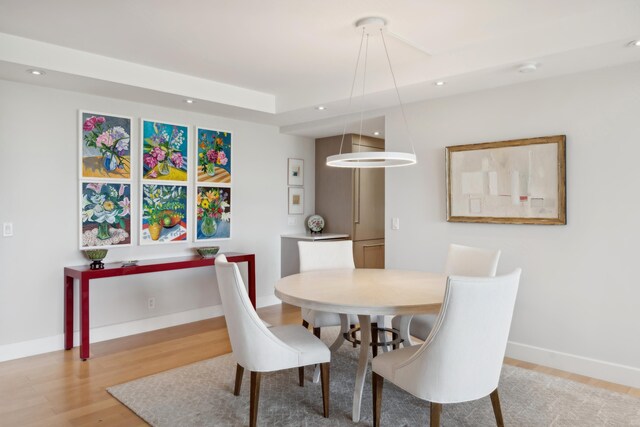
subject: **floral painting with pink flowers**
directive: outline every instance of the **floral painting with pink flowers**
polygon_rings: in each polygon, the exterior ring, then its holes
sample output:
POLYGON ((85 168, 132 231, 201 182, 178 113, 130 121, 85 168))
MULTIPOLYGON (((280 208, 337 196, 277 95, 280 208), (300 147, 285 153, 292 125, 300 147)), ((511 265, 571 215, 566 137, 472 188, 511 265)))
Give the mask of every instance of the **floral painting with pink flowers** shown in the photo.
POLYGON ((197 182, 206 182, 227 184, 231 184, 231 154, 232 134, 229 132, 197 128, 197 160, 198 164, 197 173, 197 182))
POLYGON ((187 181, 188 159, 188 130, 187 126, 142 120, 142 163, 143 179, 148 180, 187 181))
POLYGON ((103 114, 85 112, 81 112, 81 142, 82 146, 81 163, 81 178, 131 179, 130 150, 130 142, 131 122, 130 118, 112 116, 103 114))
POLYGON ((80 249, 109 247, 127 245, 131 244, 130 197, 130 183, 82 182, 81 187, 81 216, 82 224, 80 249))

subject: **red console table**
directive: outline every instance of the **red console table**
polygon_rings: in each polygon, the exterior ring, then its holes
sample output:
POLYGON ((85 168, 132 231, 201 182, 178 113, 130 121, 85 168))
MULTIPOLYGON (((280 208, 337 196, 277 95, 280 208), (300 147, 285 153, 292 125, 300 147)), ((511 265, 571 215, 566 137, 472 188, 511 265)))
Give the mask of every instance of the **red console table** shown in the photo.
MULTIPOLYGON (((120 263, 110 263, 104 265, 104 269, 98 270, 90 270, 89 265, 70 267, 64 267, 64 299, 65 303, 64 312, 64 329, 65 349, 69 351, 73 346, 74 314, 73 306, 74 298, 74 279, 78 279, 80 292, 79 304, 80 308, 80 357, 83 361, 90 357, 89 324, 89 307, 90 303, 89 292, 90 280, 104 278, 173 270, 211 266, 215 263, 214 258, 204 258, 197 256, 192 256, 138 261, 137 265, 125 266, 120 263)), ((255 282, 255 254, 231 253, 225 253, 229 262, 248 262, 248 295, 255 309, 256 305, 255 282)))

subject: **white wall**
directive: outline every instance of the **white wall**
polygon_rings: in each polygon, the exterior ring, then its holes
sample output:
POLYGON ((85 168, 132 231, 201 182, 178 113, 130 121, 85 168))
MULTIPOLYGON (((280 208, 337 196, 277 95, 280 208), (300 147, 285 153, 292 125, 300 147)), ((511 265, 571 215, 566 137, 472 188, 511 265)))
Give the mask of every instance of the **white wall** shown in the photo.
MULTIPOLYGON (((257 296, 259 305, 274 303, 273 285, 280 275, 280 234, 304 231, 302 216, 296 216, 297 225, 289 226, 287 220, 287 157, 305 158, 305 214, 314 213, 314 140, 280 134, 276 127, 262 125, 113 99, 14 83, 0 80, 0 223, 13 222, 15 236, 0 238, 0 360, 63 348, 63 266, 87 264, 78 247, 78 109, 132 117, 133 163, 138 158, 139 117, 233 131, 232 239, 215 242, 224 250, 256 253, 257 296)), ((200 268, 180 271, 91 281, 91 310, 92 342, 221 314, 213 269, 200 268), (147 298, 156 297, 157 309, 147 310, 147 298)), ((106 261, 154 258, 193 254, 193 243, 139 247, 137 240, 130 248, 110 248, 106 261)), ((138 206, 138 180, 135 169, 132 195, 136 198, 132 205, 138 206)), ((136 215, 131 226, 138 224, 136 215)))
MULTIPOLYGON (((439 271, 443 269, 448 243, 455 243, 503 249, 498 272, 505 273, 522 266, 523 273, 512 325, 508 355, 541 364, 633 386, 640 388, 640 283, 638 279, 640 223, 640 64, 636 64, 546 80, 410 105, 406 109, 419 163, 413 167, 388 170, 386 181, 387 206, 386 259, 388 268, 407 268, 439 271), (567 203, 568 225, 562 226, 467 224, 446 222, 445 146, 552 135, 567 134, 567 203), (390 231, 391 217, 400 217, 401 231, 390 231)), ((400 115, 396 111, 386 118, 386 147, 406 151, 406 132, 400 115)))

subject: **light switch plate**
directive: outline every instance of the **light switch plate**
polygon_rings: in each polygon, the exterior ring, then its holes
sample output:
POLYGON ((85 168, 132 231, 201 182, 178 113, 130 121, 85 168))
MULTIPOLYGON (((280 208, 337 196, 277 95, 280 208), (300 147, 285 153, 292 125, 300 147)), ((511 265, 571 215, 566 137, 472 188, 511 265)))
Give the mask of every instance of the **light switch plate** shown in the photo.
POLYGON ((393 218, 392 219, 392 229, 395 230, 399 230, 400 226, 399 218, 395 217, 393 218))
POLYGON ((8 237, 13 236, 13 224, 9 222, 10 223, 3 223, 3 235, 4 237, 8 237))
POLYGON ((290 216, 288 218, 288 225, 292 226, 295 225, 296 225, 296 217, 290 216))

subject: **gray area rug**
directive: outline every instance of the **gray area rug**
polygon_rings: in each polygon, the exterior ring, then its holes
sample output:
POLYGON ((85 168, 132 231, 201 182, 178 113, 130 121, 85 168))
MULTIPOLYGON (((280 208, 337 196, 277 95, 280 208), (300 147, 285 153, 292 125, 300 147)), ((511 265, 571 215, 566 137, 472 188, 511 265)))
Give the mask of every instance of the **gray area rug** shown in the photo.
MULTIPOLYGON (((108 388, 108 392, 153 426, 162 427, 217 426, 248 426, 249 410, 249 374, 245 372, 241 395, 236 398, 232 393, 236 365, 232 355, 228 354, 108 388)), ((504 365, 499 388, 504 419, 507 426, 640 426, 640 399, 571 381, 511 366, 504 365)), ((358 351, 346 343, 333 357, 331 363, 331 410, 329 419, 322 418, 322 401, 320 384, 310 382, 314 370, 310 367, 306 368, 305 387, 299 387, 297 369, 263 375, 257 424, 267 426, 335 426, 372 425, 370 372, 365 385, 361 421, 356 424, 351 421, 351 408, 358 351)), ((428 425, 429 404, 412 396, 389 383, 384 383, 381 426, 407 426, 428 425)), ((486 397, 477 401, 443 406, 441 426, 496 426, 490 399, 486 397)), ((323 340, 330 344, 331 330, 323 340)))

